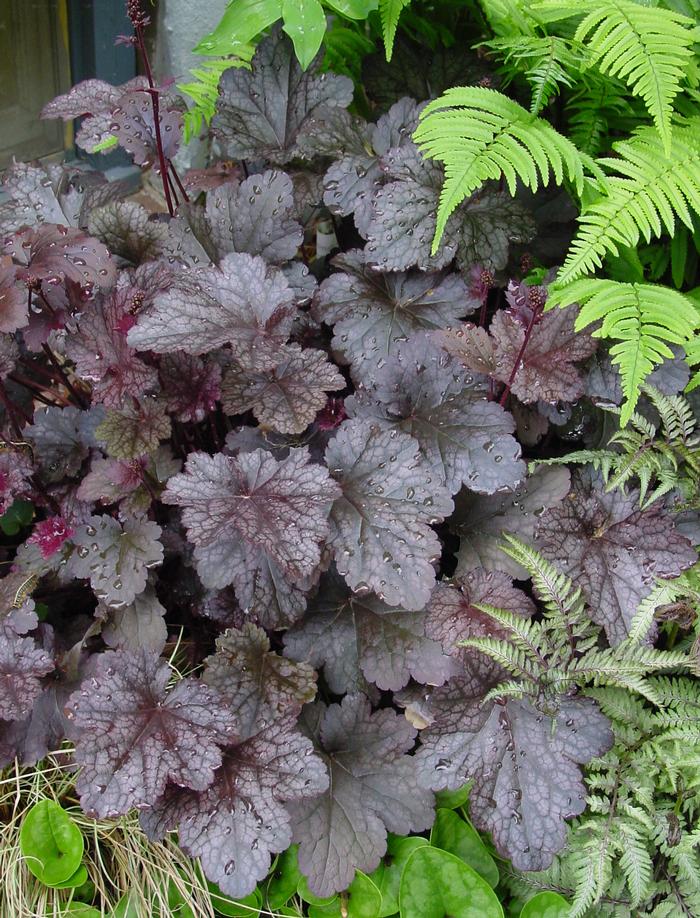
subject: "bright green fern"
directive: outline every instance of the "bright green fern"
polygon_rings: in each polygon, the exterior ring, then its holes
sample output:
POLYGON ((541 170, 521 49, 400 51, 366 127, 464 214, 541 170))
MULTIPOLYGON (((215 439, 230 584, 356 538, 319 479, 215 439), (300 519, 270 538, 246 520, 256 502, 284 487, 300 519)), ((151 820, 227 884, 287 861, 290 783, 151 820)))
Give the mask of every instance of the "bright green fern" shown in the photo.
POLYGON ((682 80, 693 56, 692 44, 696 39, 693 20, 667 9, 661 9, 628 0, 585 0, 567 4, 557 0, 540 0, 532 6, 535 12, 547 12, 563 19, 585 14, 574 35, 575 40, 586 44, 591 63, 604 73, 624 80, 635 95, 642 98, 655 124, 667 153, 671 150, 671 128, 673 100, 680 90, 682 80))
POLYGON ((658 364, 674 356, 670 344, 676 344, 685 347, 692 343, 700 324, 700 311, 692 300, 673 289, 649 284, 623 283, 605 279, 583 278, 563 287, 552 288, 548 306, 579 303, 581 307, 576 323, 577 331, 600 321, 600 326, 593 332, 594 336, 608 338, 616 342, 610 349, 613 362, 619 369, 625 401, 621 415, 623 425, 628 422, 637 403, 643 382, 658 364))
POLYGON ((432 252, 437 250, 449 216, 463 200, 467 198, 487 180, 504 178, 511 194, 515 194, 518 180, 532 190, 549 183, 551 174, 559 185, 567 177, 579 195, 583 192, 585 158, 568 139, 557 132, 548 121, 534 117, 520 105, 499 92, 483 87, 457 87, 447 91, 423 109, 414 140, 425 154, 445 164, 445 179, 440 199, 432 252))
POLYGON ((403 9, 411 3, 411 0, 379 0, 379 10, 382 28, 382 34, 385 48, 386 60, 390 61, 392 56, 395 37, 400 16, 403 9))
POLYGON ((677 218, 693 232, 692 210, 700 214, 700 118, 675 129, 667 154, 655 130, 642 127, 630 140, 613 144, 616 157, 597 160, 610 175, 606 179, 603 194, 584 209, 579 221, 580 227, 557 279, 558 284, 566 284, 600 267, 607 252, 618 254, 619 246, 636 246, 642 237, 648 242, 665 231, 673 235, 677 218))
POLYGON ((192 82, 178 84, 178 89, 189 97, 193 103, 184 114, 184 142, 189 142, 200 134, 205 124, 209 126, 214 115, 218 93, 218 86, 222 73, 230 68, 247 66, 254 52, 254 47, 239 48, 239 57, 235 59, 226 57, 206 60, 198 67, 190 71, 194 78, 192 82))

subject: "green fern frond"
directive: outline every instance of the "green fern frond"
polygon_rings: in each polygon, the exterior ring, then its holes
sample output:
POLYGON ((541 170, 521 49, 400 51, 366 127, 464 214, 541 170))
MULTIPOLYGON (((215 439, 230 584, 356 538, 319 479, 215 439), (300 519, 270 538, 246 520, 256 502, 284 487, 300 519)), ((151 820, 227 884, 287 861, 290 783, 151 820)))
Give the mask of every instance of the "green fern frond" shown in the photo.
POLYGON ((193 103, 184 114, 184 139, 187 143, 200 134, 205 124, 209 126, 215 113, 219 82, 223 72, 232 67, 243 67, 248 65, 254 53, 254 46, 239 46, 237 52, 239 56, 235 58, 228 57, 206 60, 198 67, 191 70, 191 76, 195 78, 192 82, 177 84, 180 91, 189 96, 193 103))
POLYGON ((533 663, 530 655, 506 640, 500 640, 489 637, 482 637, 478 638, 472 638, 459 642, 459 646, 474 649, 488 656, 513 675, 527 682, 537 683, 539 676, 539 667, 533 663))
POLYGON ((626 642, 631 647, 642 643, 647 637, 654 622, 656 611, 662 606, 674 602, 678 594, 678 588, 670 581, 660 581, 651 592, 639 605, 631 624, 626 642))
POLYGON ((601 326, 593 332, 594 337, 609 338, 617 342, 610 350, 613 362, 619 368, 625 400, 621 413, 621 424, 626 425, 631 417, 638 400, 643 382, 658 364, 674 356, 669 344, 688 346, 700 325, 700 312, 692 301, 674 289, 647 284, 623 283, 605 279, 583 278, 561 287, 550 288, 549 304, 564 305, 577 302, 582 306, 576 321, 577 331, 600 320, 601 326))
POLYGON ((445 163, 445 179, 441 194, 432 251, 436 252, 449 217, 459 204, 488 180, 504 178, 511 194, 515 194, 518 180, 534 191, 541 185, 547 185, 552 174, 559 185, 567 176, 580 196, 584 186, 584 165, 592 166, 570 141, 555 130, 549 122, 533 116, 520 105, 497 91, 483 87, 454 87, 423 108, 413 139, 424 154, 445 163))
POLYGON ((485 46, 499 54, 503 59, 507 76, 509 65, 514 74, 521 73, 530 85, 532 90, 530 109, 531 114, 536 115, 557 95, 562 87, 573 87, 575 78, 573 75, 580 69, 583 56, 582 51, 576 48, 563 38, 556 36, 517 35, 509 38, 501 38, 486 42, 485 46))
POLYGON ((566 100, 565 110, 568 124, 568 135, 577 148, 586 154, 594 156, 606 150, 611 124, 618 130, 628 122, 636 121, 635 127, 639 122, 635 118, 635 113, 626 96, 624 84, 593 71, 583 74, 566 100))
POLYGON ((606 254, 618 255, 621 246, 636 247, 642 237, 648 242, 665 231, 673 236, 676 217, 692 231, 693 225, 691 211, 700 212, 700 122, 695 121, 683 127, 677 127, 666 151, 655 131, 648 127, 636 132, 630 140, 614 144, 615 157, 597 161, 609 174, 604 185, 604 194, 585 208, 579 219, 579 229, 558 277, 558 283, 566 284, 600 267, 606 254))
POLYGON ((392 56, 395 37, 400 16, 403 9, 411 3, 411 0, 379 0, 379 11, 382 28, 382 32, 385 49, 386 60, 390 61, 392 56))
POLYGON ((488 615, 491 619, 509 632, 508 641, 524 652, 534 664, 545 667, 543 652, 546 648, 546 632, 541 623, 532 620, 505 610, 497 608, 487 604, 474 604, 474 608, 488 615))
POLYGON ((630 0, 583 0, 579 3, 562 4, 559 0, 541 0, 533 6, 535 11, 557 10, 561 19, 585 14, 574 35, 575 40, 586 44, 592 62, 601 72, 624 80, 634 94, 642 98, 652 118, 667 154, 671 148, 673 102, 680 89, 686 71, 693 58, 693 44, 696 39, 693 20, 674 11, 647 6, 630 0))

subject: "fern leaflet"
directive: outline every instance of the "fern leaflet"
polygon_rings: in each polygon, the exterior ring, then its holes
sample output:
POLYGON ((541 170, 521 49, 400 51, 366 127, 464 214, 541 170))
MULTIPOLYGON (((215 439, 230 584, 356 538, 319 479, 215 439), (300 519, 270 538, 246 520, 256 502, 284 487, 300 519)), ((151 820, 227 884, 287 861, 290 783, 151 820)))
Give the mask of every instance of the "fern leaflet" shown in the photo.
POLYGON ((584 185, 584 164, 591 165, 569 140, 560 134, 545 120, 534 117, 520 105, 497 91, 482 87, 455 87, 427 105, 421 114, 413 139, 425 154, 445 163, 445 179, 440 198, 433 249, 436 253, 448 219, 457 206, 488 180, 504 178, 511 194, 515 195, 517 179, 534 191, 542 184, 548 184, 551 172, 559 185, 567 176, 580 196, 584 185))
POLYGON ((534 5, 535 11, 556 11, 557 17, 564 18, 585 14, 574 35, 575 40, 587 44, 591 62, 602 72, 625 81, 634 94, 642 98, 654 122, 667 154, 671 151, 671 124, 674 99, 693 56, 692 47, 696 37, 693 20, 674 11, 647 6, 628 0, 584 0, 580 3, 565 4, 558 0, 542 0, 534 5))
POLYGON ((599 164, 613 174, 607 177, 604 187, 605 194, 585 208, 579 220, 580 226, 557 281, 566 284, 602 265, 603 256, 609 252, 618 255, 618 246, 636 247, 642 237, 648 242, 665 230, 673 236, 676 216, 692 231, 693 225, 690 208, 700 213, 700 122, 694 121, 683 127, 676 127, 667 155, 655 131, 650 128, 642 128, 628 141, 613 144, 617 157, 598 160, 599 164))

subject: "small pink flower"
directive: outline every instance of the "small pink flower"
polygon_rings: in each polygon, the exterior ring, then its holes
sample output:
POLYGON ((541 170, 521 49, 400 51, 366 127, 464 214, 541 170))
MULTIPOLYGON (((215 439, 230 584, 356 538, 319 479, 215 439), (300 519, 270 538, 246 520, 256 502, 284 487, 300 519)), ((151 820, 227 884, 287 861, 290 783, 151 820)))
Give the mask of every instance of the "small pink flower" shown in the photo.
POLYGON ((53 516, 37 524, 33 533, 28 542, 38 544, 43 558, 48 558, 59 550, 65 541, 73 535, 74 530, 62 516, 53 516))

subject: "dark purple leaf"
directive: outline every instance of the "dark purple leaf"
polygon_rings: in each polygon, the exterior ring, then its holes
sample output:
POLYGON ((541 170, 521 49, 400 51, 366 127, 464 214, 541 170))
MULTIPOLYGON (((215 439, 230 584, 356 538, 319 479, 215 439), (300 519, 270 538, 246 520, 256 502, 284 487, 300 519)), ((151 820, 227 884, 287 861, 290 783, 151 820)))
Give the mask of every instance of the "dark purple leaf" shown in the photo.
POLYGON ((246 622, 241 629, 229 628, 216 642, 216 653, 206 659, 203 680, 226 697, 239 718, 239 728, 241 736, 248 737, 258 732, 261 727, 277 721, 296 717, 304 704, 313 700, 316 694, 316 673, 307 663, 296 663, 271 651, 269 639, 263 630, 246 622))
POLYGON ((697 555, 687 538, 676 531, 673 518, 658 502, 648 509, 640 510, 638 492, 605 491, 599 477, 582 471, 574 477, 572 490, 564 501, 546 512, 538 521, 536 536, 538 548, 545 558, 561 568, 584 592, 593 620, 604 628, 611 644, 618 644, 627 637, 630 625, 639 604, 652 590, 658 577, 673 578, 697 562, 697 555))
POLYGON ((43 475, 50 481, 58 481, 76 475, 83 461, 88 455, 90 449, 96 447, 95 430, 104 418, 104 412, 101 406, 86 412, 74 407, 59 408, 51 407, 35 411, 34 424, 25 430, 26 437, 33 442, 36 455, 40 457, 43 475))
POLYGON ((119 408, 128 397, 141 397, 144 393, 157 388, 158 373, 136 356, 126 339, 125 319, 132 318, 124 310, 124 297, 120 291, 115 291, 102 303, 91 303, 79 320, 77 331, 69 336, 66 345, 66 355, 75 363, 77 375, 91 383, 94 402, 101 403, 110 408, 119 408))
POLYGON ((118 502, 134 492, 142 486, 145 469, 145 462, 141 459, 125 461, 101 458, 92 459, 90 470, 82 479, 77 493, 80 500, 91 502, 98 501, 105 505, 118 502))
POLYGON ((68 561, 68 568, 73 577, 88 578, 97 597, 109 606, 122 607, 133 603, 135 599, 146 587, 148 570, 160 564, 163 559, 163 546, 160 541, 161 529, 156 523, 137 517, 128 518, 122 523, 109 516, 92 516, 88 523, 78 527, 71 539, 75 549, 68 561))
POLYGON ((216 403, 221 397, 221 368, 216 362, 194 357, 183 352, 177 352, 163 357, 160 363, 159 374, 168 410, 174 414, 178 420, 186 422, 200 422, 216 409, 216 403))
POLYGON ((455 657, 467 677, 485 685, 502 678, 507 678, 507 674, 489 657, 471 648, 459 647, 459 642, 470 638, 487 637, 506 639, 511 634, 498 626, 491 617, 476 608, 476 604, 483 604, 529 617, 535 612, 535 605, 526 594, 513 586, 509 575, 500 571, 487 571, 481 567, 465 572, 450 582, 441 582, 436 585, 427 607, 425 633, 440 644, 445 653, 455 657))
POLYGON ((340 270, 321 284, 314 307, 314 314, 317 319, 334 327, 333 346, 352 367, 354 378, 369 384, 399 342, 418 331, 444 328, 455 324, 459 318, 472 312, 480 303, 469 296, 466 285, 458 274, 379 274, 368 266, 363 252, 353 250, 333 259, 333 265, 340 270))
MULTIPOLYGON (((149 92, 140 89, 120 95, 117 105, 112 109, 110 131, 118 140, 120 145, 133 157, 136 164, 142 166, 155 164, 158 169, 158 159, 152 98, 149 92)), ((173 158, 179 149, 182 138, 183 116, 181 111, 164 106, 162 98, 159 110, 159 121, 163 152, 166 161, 173 158)))
POLYGON ((142 649, 160 654, 167 640, 167 628, 164 618, 167 610, 159 601, 152 587, 146 587, 145 591, 136 596, 133 601, 124 607, 114 608, 100 604, 95 611, 95 616, 104 620, 101 630, 101 635, 106 645, 113 649, 137 652, 142 649))
POLYGON ((116 280, 116 268, 105 246, 86 235, 81 230, 58 225, 41 225, 17 232, 4 241, 4 253, 12 258, 17 267, 17 279, 32 284, 43 281, 53 284, 66 280, 71 281, 83 287, 96 286, 107 288, 116 280))
POLYGON ((322 897, 347 888, 357 869, 368 873, 376 868, 386 851, 387 831, 404 835, 427 828, 433 821, 433 795, 420 788, 416 780, 414 757, 407 755, 413 744, 416 733, 403 717, 388 708, 372 713, 368 699, 359 693, 345 696, 341 704, 326 706, 321 702, 309 707, 306 718, 316 746, 330 773, 330 787, 326 793, 311 800, 292 804, 294 840, 299 842, 299 866, 308 879, 311 890, 322 897))
POLYGON ((105 244, 114 256, 118 256, 133 264, 155 260, 168 251, 169 231, 169 224, 152 219, 148 211, 141 205, 133 201, 120 201, 109 203, 91 211, 87 225, 90 234, 105 244))
POLYGON ((340 579, 327 576, 321 583, 317 597, 310 604, 304 619, 284 634, 285 652, 292 660, 307 661, 316 667, 323 666, 325 678, 331 690, 338 695, 364 688, 364 679, 382 689, 396 691, 404 687, 411 678, 423 684, 442 684, 452 672, 451 663, 442 653, 439 645, 425 635, 426 614, 389 607, 372 595, 363 597, 351 594, 340 579))
POLYGON ((472 378, 426 335, 416 335, 399 345, 376 375, 373 388, 361 390, 345 403, 349 416, 375 419, 383 428, 403 430, 418 441, 434 475, 454 495, 464 485, 475 492, 491 494, 505 487, 514 488, 525 475, 526 468, 520 457, 520 446, 512 435, 515 426, 512 417, 497 404, 488 401, 483 387, 474 387, 472 378))
POLYGON ((504 571, 516 578, 526 578, 524 570, 501 550, 503 534, 507 532, 526 542, 532 542, 539 519, 548 507, 554 507, 564 499, 569 490, 570 478, 568 470, 563 467, 541 467, 527 478, 516 490, 490 496, 462 492, 457 501, 456 512, 451 524, 453 530, 460 538, 457 573, 462 575, 473 568, 482 567, 487 569, 504 571))
POLYGON ((7 378, 8 375, 14 371, 19 355, 19 349, 16 340, 12 335, 0 333, 0 380, 7 378))
POLYGON ((270 170, 262 174, 251 176, 239 185, 226 184, 210 192, 207 197, 206 212, 211 228, 213 244, 219 259, 233 252, 260 256, 270 263, 280 264, 293 259, 303 240, 302 226, 294 218, 293 184, 290 178, 283 172, 270 170))
POLYGON ((222 763, 221 746, 226 746, 235 736, 236 720, 217 692, 192 677, 183 679, 168 689, 172 673, 167 663, 149 651, 127 652, 107 651, 100 656, 92 676, 69 700, 66 707, 70 722, 76 762, 81 768, 76 785, 83 809, 88 813, 103 817, 124 814, 134 807, 149 807, 165 790, 167 780, 197 790, 203 790, 213 782, 215 771, 222 763))
POLYGON ((299 613, 298 600, 289 584, 297 584, 303 591, 305 578, 315 573, 321 559, 321 545, 328 533, 328 512, 339 489, 322 466, 309 464, 307 449, 293 449, 287 459, 278 461, 262 449, 240 454, 235 458, 220 454, 212 456, 197 452, 189 454, 184 472, 171 478, 162 499, 183 508, 182 517, 190 541, 194 543, 198 571, 205 585, 211 588, 221 588, 232 583, 242 606, 246 609, 258 594, 281 603, 280 612, 293 620, 299 613), (279 597, 284 591, 293 594, 286 598, 279 597))
POLYGON ((434 562, 440 555, 440 544, 430 525, 449 516, 453 508, 452 500, 423 457, 417 441, 409 435, 398 430, 382 430, 379 425, 360 419, 343 422, 326 451, 326 463, 342 489, 342 496, 335 501, 331 515, 332 526, 329 543, 334 549, 338 569, 353 591, 363 593, 372 590, 389 605, 400 605, 409 610, 421 610, 428 599, 435 580, 434 562))
POLYGON ((269 872, 272 855, 287 849, 291 842, 290 816, 284 802, 313 797, 326 789, 328 780, 324 765, 313 753, 313 747, 309 741, 294 731, 291 724, 277 722, 244 741, 225 750, 222 765, 216 773, 213 784, 202 793, 197 794, 171 787, 161 802, 140 817, 149 838, 161 837, 167 830, 178 827, 178 844, 191 856, 200 858, 206 875, 226 894, 235 898, 246 897, 269 872))
MULTIPOLYGON (((584 382, 574 363, 588 359, 596 349, 596 341, 585 332, 574 332, 574 325, 577 309, 574 305, 563 309, 555 309, 543 314, 535 324, 511 387, 512 393, 524 403, 531 403, 540 400, 548 402, 575 401, 584 393, 584 382)), ((527 318, 522 319, 508 311, 501 311, 495 314, 489 330, 494 343, 495 377, 507 383, 516 364, 525 336, 527 318)))
POLYGON ((164 353, 180 350, 190 354, 201 354, 229 343, 235 360, 252 369, 272 368, 275 364, 277 353, 289 336, 295 311, 292 292, 283 276, 276 270, 268 267, 262 259, 245 254, 234 253, 223 259, 220 266, 183 272, 170 289, 155 296, 153 306, 139 316, 137 325, 129 332, 128 341, 134 348, 164 353))
POLYGON ((271 35, 260 42, 252 62, 252 69, 230 68, 221 78, 217 111, 212 123, 212 129, 228 156, 234 159, 266 159, 282 165, 299 155, 298 138, 306 123, 323 106, 347 107, 352 100, 353 86, 349 78, 328 73, 317 75, 315 64, 302 71, 295 57, 292 44, 277 27, 271 35))
POLYGON ((11 721, 23 720, 30 712, 33 704, 40 693, 42 687, 41 678, 54 669, 54 660, 29 637, 21 637, 9 628, 0 626, 0 719, 11 721))
POLYGON ((333 365, 329 363, 324 352, 311 348, 303 349, 297 344, 283 346, 278 355, 279 362, 273 369, 257 373, 233 366, 226 372, 222 387, 222 403, 225 411, 230 414, 239 414, 251 409, 263 427, 285 433, 302 433, 326 403, 327 393, 345 388, 345 380, 333 365))
POLYGON ((148 85, 144 77, 137 77, 120 86, 115 86, 98 79, 85 80, 72 87, 68 93, 58 96, 44 107, 41 113, 41 118, 61 118, 65 121, 71 121, 82 116, 86 116, 76 136, 76 144, 90 153, 95 152, 95 147, 112 136, 112 111, 118 104, 123 94, 148 85))
POLYGON ((584 812, 586 791, 579 766, 608 751, 614 738, 607 719, 591 699, 560 697, 555 713, 541 713, 527 700, 510 699, 503 703, 482 704, 483 690, 472 694, 459 679, 432 694, 431 707, 439 714, 421 737, 422 745, 416 756, 420 783, 432 789, 457 789, 470 780, 469 814, 478 829, 490 833, 500 855, 509 859, 518 870, 545 870, 565 843, 567 831, 565 820, 584 812))

